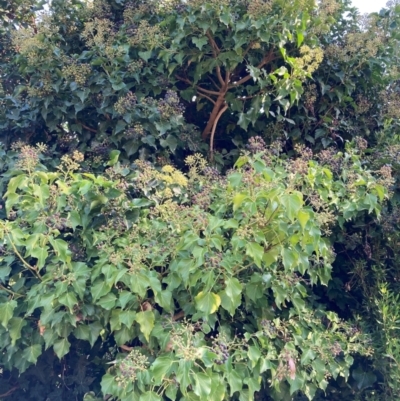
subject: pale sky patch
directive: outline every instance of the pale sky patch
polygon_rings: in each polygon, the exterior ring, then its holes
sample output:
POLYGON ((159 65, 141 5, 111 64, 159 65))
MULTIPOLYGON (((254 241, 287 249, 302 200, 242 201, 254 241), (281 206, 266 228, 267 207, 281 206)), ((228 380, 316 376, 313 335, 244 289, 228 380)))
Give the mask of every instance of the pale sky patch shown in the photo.
POLYGON ((383 8, 385 7, 388 0, 352 0, 353 5, 359 9, 361 14, 374 12, 378 12, 383 8))

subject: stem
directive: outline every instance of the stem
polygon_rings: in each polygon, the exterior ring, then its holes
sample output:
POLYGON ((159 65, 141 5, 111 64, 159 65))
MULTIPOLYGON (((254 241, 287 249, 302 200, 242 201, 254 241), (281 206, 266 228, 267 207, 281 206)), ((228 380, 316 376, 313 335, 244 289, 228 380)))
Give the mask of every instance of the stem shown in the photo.
POLYGON ((8 289, 1 284, 0 285, 0 289, 3 290, 16 297, 25 297, 24 295, 11 291, 13 290, 8 289))
POLYGON ((14 392, 20 387, 16 386, 12 388, 8 391, 6 393, 0 394, 0 398, 4 398, 11 395, 14 392))
POLYGON ((16 254, 26 268, 32 272, 38 279, 42 280, 40 273, 27 262, 26 261, 19 252, 14 243, 13 243, 9 234, 7 234, 8 238, 13 249, 15 254, 16 254))
POLYGON ((75 121, 82 126, 84 128, 91 132, 96 133, 97 133, 97 130, 96 130, 92 128, 87 126, 81 122, 77 120, 75 121))
POLYGON ((215 105, 216 102, 211 98, 208 96, 204 94, 200 93, 198 93, 199 97, 201 97, 205 98, 215 105))
MULTIPOLYGON (((264 66, 275 59, 276 58, 274 53, 273 50, 269 50, 271 51, 266 55, 265 55, 263 59, 257 66, 258 69, 262 68, 264 66)), ((251 75, 247 75, 247 76, 237 81, 235 85, 231 85, 230 84, 229 89, 235 87, 236 87, 246 82, 252 78, 251 75)))

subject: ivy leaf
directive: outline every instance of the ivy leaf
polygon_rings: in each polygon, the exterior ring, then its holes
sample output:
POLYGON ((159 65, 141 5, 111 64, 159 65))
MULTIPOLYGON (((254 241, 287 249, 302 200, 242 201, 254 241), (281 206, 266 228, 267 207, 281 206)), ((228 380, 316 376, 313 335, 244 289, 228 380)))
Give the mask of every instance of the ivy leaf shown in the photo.
POLYGON ((114 308, 117 298, 114 293, 108 293, 103 297, 99 299, 96 303, 103 308, 107 310, 110 310, 114 308))
POLYGON ((46 259, 47 259, 48 255, 48 250, 47 252, 48 246, 40 247, 39 246, 35 248, 30 252, 31 256, 38 259, 37 263, 37 267, 40 269, 44 267, 46 259))
POLYGON ((102 377, 101 384, 101 389, 103 394, 113 394, 115 390, 115 389, 118 385, 118 383, 116 381, 114 376, 108 373, 102 377))
POLYGON ((70 346, 68 339, 64 338, 57 341, 55 342, 53 346, 53 348, 55 352, 59 359, 60 359, 69 352, 70 346))
POLYGON ((78 302, 75 293, 71 292, 67 292, 60 296, 58 300, 60 303, 61 304, 66 306, 69 310, 72 315, 75 306, 78 302))
POLYGON ((111 289, 111 284, 107 283, 103 280, 99 279, 97 279, 93 285, 92 283, 91 289, 91 293, 94 301, 95 301, 103 296, 108 293, 111 289))
POLYGON ((195 382, 194 388, 193 389, 194 393, 200 397, 200 399, 207 399, 207 396, 210 394, 211 390, 211 379, 208 375, 199 372, 194 376, 195 382))
POLYGON ((23 350, 22 357, 27 360, 27 361, 35 364, 36 363, 38 358, 41 354, 42 352, 42 348, 40 344, 35 344, 28 347, 23 350))
POLYGON ((197 309, 207 314, 211 314, 217 311, 219 307, 221 304, 221 300, 220 296, 214 293, 209 292, 205 293, 203 292, 199 292, 195 299, 197 309))
POLYGON ((286 215, 287 215, 289 219, 293 222, 303 204, 303 198, 302 194, 298 192, 295 192, 291 194, 286 194, 281 197, 281 203, 285 208, 286 215))
POLYGON ((61 239, 55 239, 49 236, 49 240, 53 247, 55 252, 62 262, 69 262, 71 258, 70 256, 70 252, 68 248, 68 243, 65 241, 61 239))
POLYGON ((22 328, 28 323, 23 319, 18 317, 14 317, 9 320, 8 325, 9 332, 12 342, 12 346, 15 346, 17 340, 21 338, 21 332, 22 328))
POLYGON ((203 46, 207 43, 207 38, 204 36, 200 36, 202 37, 194 37, 193 36, 192 41, 196 46, 199 50, 202 50, 203 46))
MULTIPOLYGON (((118 150, 112 150, 110 153, 109 158, 109 162, 106 164, 109 166, 113 166, 117 163, 121 152, 118 150)), ((120 123, 120 122, 121 121, 117 122, 120 123)))
POLYGON ((228 311, 233 317, 235 311, 241 303, 242 285, 237 278, 230 278, 225 282, 226 286, 225 290, 220 293, 222 307, 228 311))
POLYGON ((136 315, 136 320, 138 324, 139 322, 141 332, 142 332, 148 342, 150 337, 151 332, 154 327, 155 317, 153 312, 151 311, 144 311, 142 312, 138 312, 136 315))
POLYGON ((376 382, 377 378, 375 374, 370 371, 365 371, 360 368, 360 367, 352 371, 352 376, 356 382, 357 386, 360 391, 365 389, 371 386, 376 382))
POLYGON ((255 263, 259 267, 261 267, 261 263, 264 253, 264 248, 260 245, 257 243, 253 242, 249 242, 246 246, 246 254, 253 258, 255 263))
POLYGON ((282 261, 284 266, 286 270, 291 270, 296 266, 298 259, 298 253, 294 250, 283 248, 282 251, 282 261))
POLYGON ((310 218, 310 214, 307 212, 303 210, 299 210, 297 217, 303 230, 304 230, 306 225, 310 218))
POLYGON ((233 199, 233 209, 235 212, 248 197, 246 194, 238 193, 240 194, 236 194, 233 199))
POLYGON ((141 395, 139 399, 139 401, 161 401, 161 397, 156 393, 152 391, 147 391, 147 392, 141 395))
POLYGON ((7 326, 9 321, 13 316, 13 312, 16 307, 17 307, 17 302, 14 300, 12 300, 0 305, 0 321, 3 327, 7 329, 8 328, 7 326))
POLYGON ((151 368, 152 375, 156 385, 161 383, 164 378, 168 373, 173 363, 173 361, 169 355, 165 355, 157 358, 152 365, 151 368))
POLYGON ((231 371, 230 371, 227 377, 228 382, 230 387, 230 396, 232 397, 235 392, 240 391, 242 390, 243 384, 243 380, 242 378, 237 371, 233 370, 231 371))

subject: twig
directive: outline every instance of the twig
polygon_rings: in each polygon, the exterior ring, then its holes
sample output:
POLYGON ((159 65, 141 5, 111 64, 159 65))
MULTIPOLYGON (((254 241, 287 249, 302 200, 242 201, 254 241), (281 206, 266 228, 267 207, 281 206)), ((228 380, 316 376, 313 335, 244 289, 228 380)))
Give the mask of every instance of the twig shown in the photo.
POLYGON ((97 133, 97 130, 93 129, 94 128, 89 127, 83 123, 77 120, 75 121, 78 123, 84 128, 91 132, 96 133, 97 133))
POLYGON ((194 85, 189 79, 176 75, 176 78, 190 85, 195 87, 198 90, 211 95, 215 95, 217 96, 221 93, 219 92, 205 89, 198 85, 194 85))
MULTIPOLYGON (((212 49, 214 58, 215 59, 217 60, 219 53, 220 55, 220 50, 214 39, 208 30, 206 33, 206 35, 208 39, 212 49)), ((222 86, 224 86, 225 82, 222 76, 220 67, 217 63, 216 67, 217 75, 219 81, 222 86)))
POLYGON ((14 296, 20 297, 24 297, 26 296, 15 292, 12 292, 14 291, 8 289, 1 284, 0 285, 0 289, 4 290, 5 291, 14 296))
POLYGON ((199 86, 196 86, 196 89, 205 93, 212 95, 219 96, 220 94, 220 92, 219 92, 208 90, 199 86))
POLYGON ((7 234, 9 241, 14 251, 14 252, 18 257, 26 268, 32 272, 38 279, 42 280, 42 278, 39 272, 27 262, 26 261, 19 252, 14 243, 13 243, 9 234, 7 234))
MULTIPOLYGON (((275 59, 276 58, 274 53, 272 49, 263 59, 257 66, 258 69, 262 68, 264 66, 275 59)), ((250 74, 237 81, 234 85, 230 85, 229 89, 230 88, 236 87, 246 82, 252 78, 250 74)))
POLYGON ((210 80, 218 90, 219 92, 221 89, 221 87, 217 85, 217 84, 210 75, 208 77, 210 80))
POLYGON ((228 109, 228 105, 226 103, 225 106, 221 109, 216 118, 214 121, 214 122, 210 138, 210 158, 211 162, 213 161, 214 149, 214 138, 216 127, 220 118, 224 112, 228 109))
POLYGON ((201 97, 203 97, 207 99, 214 104, 216 103, 213 99, 206 95, 201 93, 199 93, 197 94, 201 97))
POLYGON ((3 398, 9 396, 19 388, 20 387, 16 386, 12 388, 8 391, 6 393, 0 394, 0 398, 3 398))
POLYGON ((176 321, 179 320, 185 316, 185 315, 184 311, 181 311, 179 312, 172 317, 172 321, 176 321))

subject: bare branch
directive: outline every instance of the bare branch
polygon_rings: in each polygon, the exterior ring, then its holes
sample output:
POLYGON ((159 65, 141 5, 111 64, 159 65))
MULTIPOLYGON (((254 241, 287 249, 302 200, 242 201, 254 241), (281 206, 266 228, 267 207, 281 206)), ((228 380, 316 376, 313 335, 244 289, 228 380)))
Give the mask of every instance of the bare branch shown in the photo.
POLYGON ((4 398, 11 395, 13 393, 20 387, 16 386, 12 388, 8 391, 6 393, 0 394, 0 398, 4 398))
POLYGON ((228 105, 226 103, 225 106, 221 109, 216 118, 214 121, 213 127, 211 132, 210 141, 210 160, 213 161, 214 147, 214 137, 216 128, 219 120, 223 113, 228 109, 228 105))
MULTIPOLYGON (((214 59, 217 59, 219 54, 220 54, 220 50, 217 44, 212 36, 208 30, 206 33, 206 35, 208 39, 213 52, 214 59)), ((217 75, 218 79, 221 85, 224 86, 225 82, 222 77, 220 65, 219 67, 218 63, 216 67, 217 75)))
POLYGON ((84 128, 91 132, 96 133, 97 133, 97 130, 96 130, 92 128, 77 120, 75 121, 82 126, 84 128))
POLYGON ((219 92, 205 89, 198 85, 194 85, 190 80, 184 77, 182 77, 178 75, 176 75, 176 78, 183 82, 195 87, 198 91, 200 91, 209 95, 213 95, 217 96, 221 93, 219 92))
MULTIPOLYGON (((257 66, 258 69, 262 68, 264 66, 276 58, 274 52, 273 54, 273 50, 271 50, 263 59, 257 66)), ((252 78, 251 75, 247 75, 247 76, 243 78, 236 82, 236 84, 232 85, 229 86, 229 89, 236 87, 246 82, 252 78)))
POLYGON ((205 98, 214 104, 216 103, 213 99, 206 95, 201 93, 198 93, 199 96, 205 98))
POLYGON ((217 84, 213 79, 210 74, 208 77, 210 80, 218 90, 219 92, 221 89, 221 87, 217 85, 217 84))
POLYGON ((219 92, 208 90, 199 86, 195 86, 197 90, 201 91, 202 92, 210 95, 214 95, 219 96, 220 94, 220 92, 219 92))

